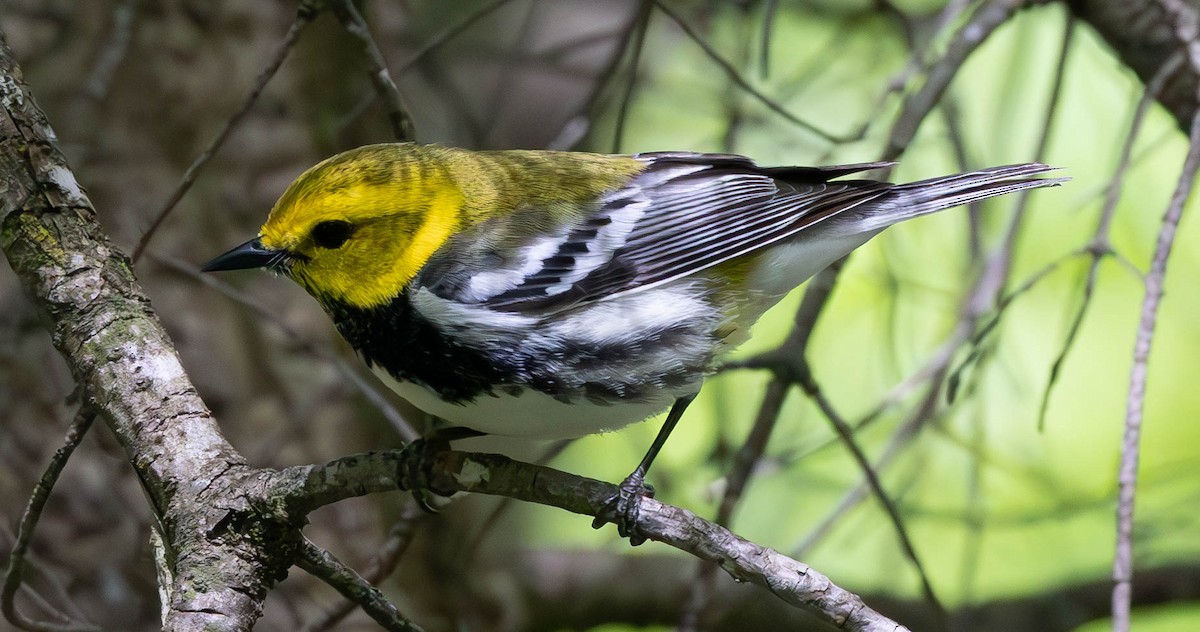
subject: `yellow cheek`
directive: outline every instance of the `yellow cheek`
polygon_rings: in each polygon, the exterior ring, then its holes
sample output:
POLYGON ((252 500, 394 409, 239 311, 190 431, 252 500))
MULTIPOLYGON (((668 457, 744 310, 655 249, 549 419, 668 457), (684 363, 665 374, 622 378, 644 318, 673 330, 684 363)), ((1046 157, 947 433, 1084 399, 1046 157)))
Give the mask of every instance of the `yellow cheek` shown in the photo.
POLYGON ((411 235, 404 234, 403 224, 381 221, 353 238, 344 251, 314 252, 310 263, 296 267, 295 277, 309 292, 319 299, 339 300, 363 309, 383 306, 400 294, 429 259, 459 228, 462 197, 456 190, 446 190, 426 198, 423 221, 411 235))

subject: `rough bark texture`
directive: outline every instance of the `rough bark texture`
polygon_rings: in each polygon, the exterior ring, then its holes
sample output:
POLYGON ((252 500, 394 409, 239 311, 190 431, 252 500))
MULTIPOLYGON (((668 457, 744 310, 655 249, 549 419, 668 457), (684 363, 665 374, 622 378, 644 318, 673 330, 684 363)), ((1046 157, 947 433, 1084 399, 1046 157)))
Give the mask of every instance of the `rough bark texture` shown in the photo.
POLYGON ((1109 45, 1122 62, 1137 74, 1145 84, 1176 55, 1186 56, 1192 63, 1181 64, 1167 82, 1158 101, 1170 111, 1184 133, 1190 128, 1193 114, 1197 106, 1196 96, 1200 82, 1197 45, 1198 14, 1200 3, 1195 0, 1070 0, 1068 4, 1076 16, 1093 28, 1109 45))
MULTIPOLYGON (((0 205, 0 244, 72 372, 125 450, 146 491, 167 544, 168 629, 244 629, 258 619, 267 590, 287 572, 298 549, 299 528, 307 511, 342 498, 396 487, 386 458, 358 479, 342 478, 337 466, 307 469, 323 482, 274 504, 302 470, 251 469, 223 437, 180 365, 179 358, 133 274, 128 261, 96 224, 95 211, 55 144, 54 133, 27 90, 6 46, 0 46, 0 205)), ((1196 0, 1071 0, 1073 12, 1106 39, 1123 62, 1145 81, 1178 54, 1194 58, 1196 0)), ((823 579, 799 564, 707 526, 688 513, 652 503, 659 539, 728 565, 735 576, 769 586, 790 602, 818 601, 823 579), (811 582, 809 597, 797 597, 798 581, 780 586, 779 577, 801 577, 811 582), (765 572, 747 574, 756 562, 765 572)), ((458 479, 465 488, 546 502, 558 497, 557 506, 587 513, 591 507, 579 480, 562 481, 541 471, 494 463, 473 472, 489 471, 487 480, 458 479)), ((175 119, 132 113, 144 132, 185 155, 190 146, 155 128, 170 119, 189 136, 203 133, 202 117, 218 117, 225 109, 210 96, 238 91, 194 86, 199 77, 219 76, 223 89, 236 83, 227 73, 225 59, 218 58, 222 73, 164 72, 180 82, 156 87, 155 93, 175 96, 189 89, 207 95, 198 110, 176 109, 175 119)), ((280 183, 217 177, 228 188, 208 195, 233 202, 224 207, 259 217, 280 183)), ((1160 99, 1185 128, 1196 108, 1197 64, 1182 64, 1160 99)), ((857 597, 832 586, 826 616, 868 629, 857 597)), ((245 142, 242 154, 269 155, 272 162, 303 134, 292 127, 276 135, 245 142)), ((313 410, 326 434, 340 432, 318 405, 328 389, 299 387, 318 402, 304 400, 287 409, 259 406, 266 417, 287 417, 278 411, 313 410)), ((605 603, 591 623, 604 623, 614 606, 604 598, 635 586, 616 573, 588 592, 605 603)), ((217 238, 226 241, 251 220, 191 213, 221 226, 217 238)), ((187 235, 161 250, 200 261, 191 247, 194 225, 188 223, 187 235)), ((509 108, 547 130, 539 110, 522 97, 509 108)), ((221 46, 188 44, 171 60, 210 59, 188 54, 221 52, 221 46)), ((678 604, 670 587, 650 600, 641 588, 631 601, 678 604)), ((453 582, 422 576, 409 583, 434 592, 453 582)), ((108 218, 120 244, 120 230, 137 230, 140 220, 108 218)), ((94 187, 134 188, 100 171, 94 187)), ((317 430, 284 427, 280 437, 317 436, 317 430)), ((461 543, 467 536, 444 526, 438 527, 446 541, 461 543)), ((93 110, 90 117, 55 116, 62 124, 87 120, 105 123, 93 110)), ((232 368, 216 359, 214 372, 227 378, 232 368)), ((305 333, 328 330, 328 323, 315 319, 305 333)), ((517 599, 506 594, 495 608, 513 607, 517 599)), ((147 152, 124 149, 119 154, 141 160, 147 152)), ((516 142, 499 134, 490 141, 505 147, 516 142)), ((559 91, 533 89, 512 94, 549 95, 559 91)), ((277 95, 274 101, 293 107, 300 100, 277 95)), ((273 125, 273 109, 256 113, 273 125)), ((240 344, 238 336, 222 335, 225 344, 240 344)), ((993 9, 1006 11, 1015 3, 996 2, 993 9)), ((534 595, 523 602, 533 609, 541 597, 534 595)), ((210 325, 211 314, 189 316, 210 325)), ((138 194, 158 198, 152 185, 138 194)), ((218 23, 213 32, 237 33, 218 23)), ((372 538, 362 538, 365 550, 375 546, 372 538)), ((674 609, 658 621, 675 621, 674 609)), ((554 585, 553 574, 535 577, 554 585)), ((279 420, 302 427, 304 419, 279 420)), ((553 607, 580 600, 575 594, 553 607)), ((595 495, 610 493, 596 482, 595 495)), ((144 108, 164 107, 161 102, 145 103, 144 108)), ((569 625, 555 618, 547 627, 569 625)), ((145 83, 147 78, 135 75, 131 83, 145 83)), ((141 164, 132 170, 147 179, 141 164)), ((1002 603, 992 613, 1009 613, 1002 603)), ((1042 621, 1040 609, 1028 621, 1042 621)), ((338 65, 337 76, 351 74, 338 65)), ((507 128, 489 124, 485 131, 507 128)), ((185 165, 191 154, 176 158, 185 165)))
MULTIPOLYGON (((395 489, 398 466, 392 453, 349 457, 322 468, 252 469, 223 437, 186 375, 168 336, 155 316, 124 255, 111 245, 95 221, 95 211, 57 147, 47 119, 36 105, 0 33, 0 192, 0 244, 27 292, 42 311, 55 343, 91 405, 101 414, 126 451, 150 499, 162 528, 166 630, 237 630, 250 628, 259 617, 267 591, 284 577, 299 553, 305 515, 326 503, 364 493, 395 489)), ((650 537, 720 563, 733 577, 763 585, 788 602, 815 609, 835 625, 853 630, 903 630, 815 571, 766 548, 752 544, 685 511, 646 498, 644 530, 650 537)), ((495 456, 452 453, 439 462, 449 480, 438 488, 502 494, 595 515, 614 487, 495 456)))
MULTIPOLYGON (((243 460, 222 437, 213 419, 186 376, 170 340, 154 314, 125 257, 108 240, 96 222, 94 209, 56 146, 56 136, 26 86, 6 42, 0 41, 0 193, 0 245, 29 295, 40 308, 55 345, 66 360, 78 384, 126 450, 163 529, 168 567, 174 572, 166 612, 167 627, 174 630, 243 629, 257 618, 266 589, 291 566, 288 557, 265 559, 253 538, 227 537, 236 492, 228 488, 234 471, 246 468, 243 460)), ((257 534, 267 539, 274 534, 263 529, 257 534)))

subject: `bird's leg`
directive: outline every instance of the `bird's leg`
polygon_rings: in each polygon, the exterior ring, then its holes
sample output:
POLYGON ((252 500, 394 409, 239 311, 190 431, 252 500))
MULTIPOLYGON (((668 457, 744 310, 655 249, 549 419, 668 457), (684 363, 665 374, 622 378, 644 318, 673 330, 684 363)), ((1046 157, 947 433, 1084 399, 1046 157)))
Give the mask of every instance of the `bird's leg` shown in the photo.
POLYGON ((447 427, 443 426, 430 431, 424 436, 406 445, 401 451, 398 476, 400 488, 410 491, 419 506, 428 513, 436 513, 439 509, 434 502, 434 496, 447 498, 453 495, 453 490, 440 491, 431 486, 432 471, 437 455, 450 450, 450 442, 454 440, 483 436, 485 433, 462 427, 447 427))
POLYGON ((617 526, 619 534, 623 537, 628 537, 631 545, 636 546, 645 542, 646 538, 637 527, 640 497, 654 497, 654 488, 645 482, 646 474, 674 428, 688 406, 694 400, 696 393, 676 399, 663 424, 647 452, 633 472, 619 484, 617 493, 605 500, 605 508, 598 513, 592 524, 593 528, 600 528, 605 524, 611 522, 617 526))

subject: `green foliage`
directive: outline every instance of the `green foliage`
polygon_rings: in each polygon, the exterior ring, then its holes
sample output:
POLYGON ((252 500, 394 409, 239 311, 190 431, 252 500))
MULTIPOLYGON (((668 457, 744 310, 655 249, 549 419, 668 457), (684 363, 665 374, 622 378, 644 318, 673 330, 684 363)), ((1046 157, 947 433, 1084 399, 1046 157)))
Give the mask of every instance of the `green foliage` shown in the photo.
MULTIPOLYGON (((1044 431, 1038 428, 1039 409, 1052 365, 1079 305, 1090 258, 1080 252, 1090 241, 1140 87, 1093 36, 1080 29, 1070 51, 1064 88, 1044 162, 1063 166, 1074 180, 1063 188, 1033 193, 1013 262, 1010 292, 1049 265, 1054 270, 1015 300, 979 347, 984 354, 963 369, 960 397, 952 404, 939 395, 936 412, 882 474, 941 598, 950 604, 1034 593, 1076 580, 1106 577, 1113 551, 1115 475, 1141 284, 1126 266, 1109 257, 1101 263, 1096 294, 1050 398, 1044 431)), ((768 165, 875 160, 897 113, 900 96, 879 97, 909 57, 895 25, 884 19, 815 14, 794 6, 782 6, 770 32, 770 76, 761 80, 756 52, 763 15, 722 5, 704 22, 709 43, 761 90, 797 116, 837 135, 869 124, 862 141, 832 147, 782 119, 730 82, 713 61, 660 13, 652 21, 621 149, 631 151, 677 148, 745 153, 768 165)), ((841 413, 852 421, 869 411, 895 384, 923 366, 952 331, 979 266, 970 259, 966 212, 960 209, 892 229, 853 255, 809 351, 817 378, 841 413)), ((1140 562, 1194 559, 1200 550, 1195 537, 1200 484, 1193 467, 1200 459, 1200 397, 1193 385, 1200 345, 1200 290, 1193 281, 1200 235, 1186 218, 1172 265, 1151 366, 1138 505, 1140 562)), ((1027 10, 1002 28, 963 66, 945 99, 954 105, 969 168, 1034 159, 1065 28, 1061 7, 1027 10)), ((796 390, 787 402, 762 467, 734 520, 739 534, 790 552, 862 477, 817 410, 796 390)), ((716 441, 739 445, 753 420, 767 376, 739 371, 714 378, 689 413, 652 476, 675 502, 697 509, 715 508, 721 485, 709 482, 724 466, 704 463, 716 441)), ((1112 239, 1118 254, 1143 271, 1186 145, 1168 115, 1155 111, 1146 125, 1117 215, 1112 239)), ((861 589, 919 595, 915 577, 878 502, 870 499, 847 514, 804 560, 861 589)), ((600 477, 617 478, 655 430, 647 424, 617 435, 588 438, 569 450, 562 464, 600 477)), ((927 118, 893 178, 919 179, 958 169, 944 109, 927 118)), ((881 455, 916 406, 924 389, 915 389, 858 437, 868 455, 881 455)), ((798 303, 798 295, 767 315, 738 357, 752 356, 782 342, 798 303)), ((981 214, 985 247, 995 249, 1012 213, 1012 197, 986 203, 981 214)), ((593 135, 596 146, 605 148, 612 120, 593 135)), ((970 348, 957 352, 953 367, 965 362, 970 348)))

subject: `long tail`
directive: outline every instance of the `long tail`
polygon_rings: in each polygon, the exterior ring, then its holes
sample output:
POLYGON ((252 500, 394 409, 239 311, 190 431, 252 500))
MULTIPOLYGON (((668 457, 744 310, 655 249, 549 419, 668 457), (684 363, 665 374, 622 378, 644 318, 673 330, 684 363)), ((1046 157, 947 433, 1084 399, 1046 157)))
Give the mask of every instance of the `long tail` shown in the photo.
POLYGON ((1048 178, 1029 177, 1057 170, 1040 162, 1015 165, 1002 166, 924 180, 895 186, 875 212, 862 217, 860 227, 865 230, 878 230, 902 221, 991 197, 1028 189, 1060 185, 1071 178, 1066 177, 1048 178))

